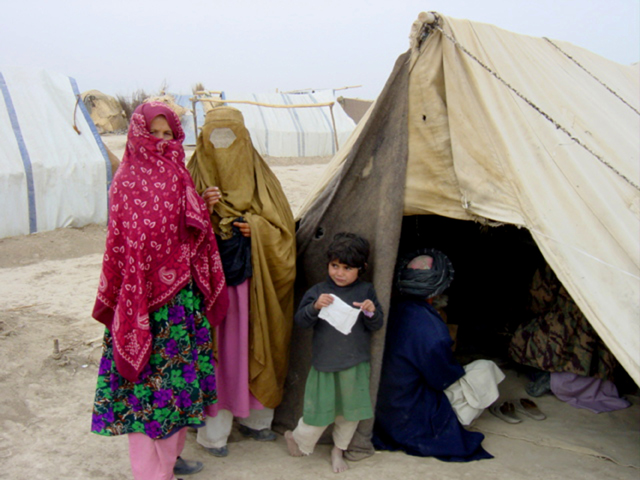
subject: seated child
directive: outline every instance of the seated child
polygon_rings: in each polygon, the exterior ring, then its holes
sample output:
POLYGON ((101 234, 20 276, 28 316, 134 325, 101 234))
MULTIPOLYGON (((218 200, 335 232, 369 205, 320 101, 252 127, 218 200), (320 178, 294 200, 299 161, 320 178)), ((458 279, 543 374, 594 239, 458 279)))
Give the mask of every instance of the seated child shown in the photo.
POLYGON ((303 416, 294 431, 284 432, 289 452, 293 456, 310 455, 324 431, 331 423, 335 423, 333 433, 334 446, 331 453, 333 472, 338 473, 349 469, 342 455, 348 447, 360 420, 372 418, 373 413, 369 389, 370 361, 370 334, 383 326, 383 315, 372 284, 358 279, 359 275, 366 267, 370 248, 367 240, 352 233, 337 233, 327 251, 328 269, 328 279, 314 286, 305 293, 295 317, 296 324, 303 328, 313 328, 312 364, 305 388, 303 416), (349 318, 356 321, 351 325, 349 318))

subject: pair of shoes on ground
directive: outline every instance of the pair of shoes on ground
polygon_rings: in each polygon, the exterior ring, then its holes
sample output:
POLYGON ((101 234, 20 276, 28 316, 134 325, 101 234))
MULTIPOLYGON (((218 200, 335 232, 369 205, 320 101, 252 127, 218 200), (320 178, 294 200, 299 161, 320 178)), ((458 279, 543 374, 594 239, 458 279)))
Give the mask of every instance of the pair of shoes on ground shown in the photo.
POLYGON ((512 400, 507 400, 500 403, 495 403, 489 407, 489 412, 507 423, 514 424, 520 423, 522 419, 518 417, 517 412, 518 413, 539 421, 546 419, 546 415, 542 413, 536 404, 531 400, 524 398, 512 400))
MULTIPOLYGON (((267 428, 259 430, 249 428, 243 425, 239 425, 238 429, 241 434, 246 437, 250 437, 258 441, 272 441, 276 440, 276 434, 271 430, 267 428)), ((225 446, 218 448, 209 448, 205 447, 205 450, 212 455, 218 457, 226 457, 228 454, 228 448, 225 444, 225 446)))
POLYGON ((179 456, 177 459, 173 469, 174 475, 187 475, 194 474, 200 472, 203 468, 203 463, 198 461, 194 461, 186 460, 179 456))

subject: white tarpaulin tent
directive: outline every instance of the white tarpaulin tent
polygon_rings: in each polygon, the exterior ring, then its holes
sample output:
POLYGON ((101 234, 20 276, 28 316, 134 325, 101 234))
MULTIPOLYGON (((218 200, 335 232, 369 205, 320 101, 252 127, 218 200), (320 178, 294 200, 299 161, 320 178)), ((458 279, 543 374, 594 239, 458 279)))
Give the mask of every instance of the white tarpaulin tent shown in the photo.
POLYGON ((245 124, 251 135, 252 141, 257 151, 263 156, 286 157, 333 156, 345 142, 355 128, 355 123, 343 110, 330 89, 312 93, 290 94, 277 93, 269 94, 244 94, 224 91, 222 98, 231 101, 247 101, 272 105, 308 105, 332 103, 333 118, 329 107, 277 108, 238 103, 229 103, 229 105, 241 111, 245 120, 245 124), (336 149, 336 136, 338 147, 336 149))
MULTIPOLYGON (((413 27, 411 52, 400 58, 385 91, 329 166, 325 175, 296 216, 301 219, 298 244, 303 257, 306 242, 322 249, 313 234, 329 217, 340 223, 339 212, 355 208, 346 201, 334 206, 349 175, 403 168, 406 161, 404 188, 404 215, 438 215, 455 219, 512 224, 528 230, 545 258, 597 332, 636 383, 640 384, 640 89, 638 66, 623 66, 568 43, 519 35, 494 26, 446 17, 422 15, 413 27), (397 148, 385 153, 358 153, 370 146, 372 134, 382 139, 390 128, 382 119, 405 107, 401 135, 406 135, 406 153, 397 148)), ((395 235, 387 217, 384 232, 371 232, 372 236, 395 235)), ((359 212, 373 225, 379 212, 359 212)), ((376 252, 376 260, 384 258, 385 252, 376 252)), ((374 201, 364 199, 359 208, 374 201)), ((383 200, 391 192, 377 194, 383 200)), ((331 233, 324 224, 325 237, 331 233)))
POLYGON ((0 226, 0 238, 51 230, 61 227, 79 227, 93 223, 107 223, 107 193, 111 178, 111 167, 107 153, 94 125, 82 101, 78 101, 79 90, 74 79, 54 72, 21 68, 0 68, 0 199, 0 211, 4 212, 0 226))
MULTIPOLYGON (((255 147, 261 155, 283 157, 333 156, 345 142, 355 128, 355 123, 344 110, 331 90, 325 90, 312 93, 287 94, 283 93, 265 94, 246 94, 222 92, 220 97, 229 101, 229 105, 241 111, 255 147), (332 107, 325 106, 296 108, 276 108, 260 105, 316 105, 333 103, 332 107), (339 145, 336 149, 336 139, 339 145)), ((191 113, 181 116, 182 125, 185 131, 185 145, 196 145, 196 138, 194 123, 195 119, 199 130, 204 123, 206 111, 214 105, 196 101, 196 117, 191 113)), ((193 95, 171 94, 177 104, 192 111, 193 107, 192 101, 193 95)))
POLYGON ((193 106, 191 99, 193 95, 169 93, 174 99, 177 104, 189 110, 187 114, 180 116, 181 123, 185 134, 185 139, 183 143, 185 145, 196 145, 196 138, 194 121, 197 121, 197 125, 201 128, 204 123, 205 114, 203 105, 200 101, 195 104, 196 110, 196 116, 195 120, 192 112, 193 106))

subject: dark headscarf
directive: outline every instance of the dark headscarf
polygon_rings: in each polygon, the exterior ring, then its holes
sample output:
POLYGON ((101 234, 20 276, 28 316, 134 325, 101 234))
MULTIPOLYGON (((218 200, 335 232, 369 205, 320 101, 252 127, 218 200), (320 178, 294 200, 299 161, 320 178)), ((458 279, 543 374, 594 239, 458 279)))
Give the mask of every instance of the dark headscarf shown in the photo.
POLYGON ((453 266, 447 256, 438 250, 426 248, 415 251, 408 255, 402 257, 398 264, 396 272, 396 284, 397 288, 402 295, 418 297, 425 299, 433 297, 442 293, 446 290, 453 280, 454 272, 453 266), (424 254, 433 258, 433 266, 429 269, 417 269, 407 268, 407 265, 415 258, 424 254))

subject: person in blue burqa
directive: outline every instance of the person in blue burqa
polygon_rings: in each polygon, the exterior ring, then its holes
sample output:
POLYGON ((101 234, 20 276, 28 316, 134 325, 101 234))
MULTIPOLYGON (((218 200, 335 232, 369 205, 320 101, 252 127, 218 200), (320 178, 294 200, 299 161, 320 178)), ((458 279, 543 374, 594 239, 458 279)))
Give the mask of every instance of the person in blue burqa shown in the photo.
POLYGON ((423 249, 400 260, 396 273, 396 286, 400 296, 390 310, 382 369, 377 401, 373 439, 375 448, 381 450, 400 450, 414 456, 433 456, 443 461, 460 462, 493 458, 481 445, 484 435, 478 432, 470 432, 463 427, 446 394, 445 390, 465 375, 465 369, 455 360, 452 350, 453 343, 447 326, 428 299, 443 293, 453 279, 453 268, 447 256, 435 249, 423 249))

